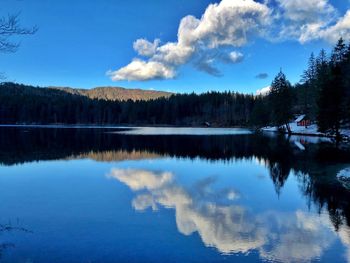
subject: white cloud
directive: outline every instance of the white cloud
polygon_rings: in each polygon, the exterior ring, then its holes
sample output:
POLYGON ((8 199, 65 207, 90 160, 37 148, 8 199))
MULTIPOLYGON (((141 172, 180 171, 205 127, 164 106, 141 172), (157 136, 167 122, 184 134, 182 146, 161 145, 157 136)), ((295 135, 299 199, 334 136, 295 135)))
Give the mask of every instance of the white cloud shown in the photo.
POLYGON ((152 42, 145 39, 139 39, 134 42, 134 48, 138 55, 143 56, 143 60, 136 58, 129 64, 115 71, 109 71, 112 80, 135 80, 170 79, 175 77, 180 66, 190 62, 199 70, 217 76, 222 75, 217 65, 219 63, 238 63, 243 61, 244 54, 233 50, 239 47, 243 47, 252 40, 260 37, 271 41, 296 40, 302 44, 314 40, 323 40, 333 43, 341 36, 345 38, 350 38, 350 10, 341 18, 339 12, 326 0, 266 0, 263 4, 253 0, 223 0, 219 3, 210 4, 206 9, 203 15, 199 18, 190 15, 182 18, 178 28, 177 41, 161 44, 160 40, 156 39, 152 42))
POLYGON ((133 190, 137 190, 146 189, 150 190, 159 188, 166 184, 170 183, 172 181, 173 175, 167 172, 156 174, 156 173, 143 170, 127 169, 112 169, 108 177, 115 178, 129 186, 133 190))
POLYGON ((243 61, 244 57, 244 55, 243 54, 239 52, 234 51, 230 53, 229 56, 232 62, 234 63, 238 63, 242 61, 243 61))
POLYGON ((340 239, 344 246, 345 247, 347 248, 346 255, 345 253, 344 257, 348 263, 349 261, 350 263, 350 228, 347 226, 343 226, 345 225, 341 226, 338 232, 340 239))
POLYGON ((337 20, 337 22, 332 25, 325 27, 322 23, 318 23, 305 25, 302 29, 302 31, 299 39, 301 43, 303 43, 317 39, 321 39, 331 43, 336 43, 341 36, 345 39, 350 39, 350 9, 345 15, 337 20))
POLYGON ((184 18, 185 22, 182 21, 180 28, 186 27, 187 24, 191 26, 185 30, 183 29, 178 33, 186 32, 185 37, 179 36, 179 39, 185 38, 190 43, 202 42, 210 48, 216 48, 224 45, 228 45, 236 47, 242 46, 246 44, 250 35, 253 34, 261 34, 261 25, 267 25, 270 21, 270 10, 266 5, 250 0, 223 0, 218 4, 213 4, 209 5, 200 20, 196 21, 194 17, 189 16, 184 18), (192 23, 187 23, 189 19, 192 23))
POLYGON ((350 10, 348 10, 345 15, 338 20, 337 23, 327 28, 320 31, 319 34, 320 37, 332 43, 334 43, 338 40, 340 36, 344 38, 345 39, 349 39, 350 37, 350 10))
POLYGON ((282 15, 280 35, 281 38, 292 38, 296 39, 303 44, 315 40, 323 40, 333 44, 341 37, 346 38, 350 38, 350 10, 348 10, 344 16, 339 16, 339 11, 326 0, 310 0, 306 1, 302 0, 279 0, 282 15))
POLYGON ((175 72, 173 68, 165 64, 159 62, 153 61, 148 61, 148 62, 138 59, 134 59, 131 63, 124 67, 116 71, 111 71, 107 73, 111 78, 111 79, 115 81, 124 80, 135 81, 133 80, 143 81, 153 79, 170 79, 175 76, 175 72))
POLYGON ((256 95, 263 95, 263 96, 268 94, 271 90, 271 87, 269 86, 267 87, 265 87, 256 91, 256 95))
MULTIPOLYGON (((148 208, 156 210, 158 205, 175 210, 175 218, 178 231, 184 235, 190 235, 196 231, 206 246, 215 248, 222 253, 248 253, 254 250, 258 252, 261 258, 275 262, 308 262, 319 258, 335 240, 336 234, 333 230, 331 222, 326 214, 319 215, 300 211, 288 212, 261 211, 253 214, 250 208, 234 202, 240 197, 236 191, 232 190, 228 191, 215 187, 211 187, 215 181, 208 178, 194 183, 192 187, 182 187, 176 179, 175 175, 169 172, 156 173, 151 171, 113 169, 110 175, 129 186, 132 190, 137 192, 132 204, 136 210, 142 211, 148 208), (221 203, 217 200, 225 192, 231 203, 221 203)), ((340 234, 342 243, 348 248, 349 246, 348 229, 343 229, 340 234)))
POLYGON ((139 39, 135 41, 133 45, 134 50, 140 55, 150 57, 154 55, 158 46, 159 46, 160 41, 159 39, 155 39, 153 43, 152 43, 145 39, 139 39))
POLYGON ((321 21, 325 22, 329 22, 335 15, 335 8, 326 0, 277 0, 280 4, 285 19, 287 19, 298 22, 307 23, 318 23, 321 21))
POLYGON ((191 46, 185 46, 178 43, 168 43, 158 48, 156 53, 153 57, 152 60, 159 61, 163 63, 166 63, 170 65, 181 65, 187 62, 188 60, 194 52, 195 48, 191 46))
MULTIPOLYGON (((143 39, 139 39, 134 42, 134 48, 139 55, 149 57, 148 60, 135 59, 128 65, 116 71, 110 72, 112 80, 139 80, 162 79, 173 78, 176 74, 175 69, 180 66, 188 62, 195 56, 200 57, 208 51, 214 50, 223 46, 228 47, 239 47, 245 45, 252 35, 263 34, 262 28, 268 24, 270 20, 269 14, 270 10, 266 5, 250 0, 223 0, 217 4, 210 4, 207 8, 202 17, 198 19, 193 16, 186 16, 181 20, 178 31, 178 40, 175 42, 169 42, 159 46, 160 42, 157 38, 153 43, 143 39), (154 71, 151 67, 155 67, 154 71)), ((200 70, 206 71, 211 74, 219 74, 218 70, 212 65, 214 61, 207 61, 200 66, 195 66, 200 70)), ((243 58, 243 54, 234 51, 226 55, 235 63, 241 62, 243 58)))

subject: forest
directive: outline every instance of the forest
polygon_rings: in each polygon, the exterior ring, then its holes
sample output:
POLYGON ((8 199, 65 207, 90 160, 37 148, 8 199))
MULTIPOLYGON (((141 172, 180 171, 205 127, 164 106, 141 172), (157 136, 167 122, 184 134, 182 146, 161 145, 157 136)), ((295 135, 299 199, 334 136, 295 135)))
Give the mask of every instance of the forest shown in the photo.
POLYGON ((340 136, 339 131, 342 127, 348 127, 350 122, 350 45, 341 38, 328 56, 323 49, 317 56, 311 54, 307 67, 303 74, 299 83, 292 85, 281 70, 272 82, 270 93, 263 95, 243 94, 229 91, 223 92, 212 91, 201 94, 174 94, 169 97, 164 97, 151 100, 141 100, 113 101, 101 99, 94 99, 57 89, 30 86, 8 82, 0 83, 0 124, 83 124, 106 125, 162 125, 199 126, 206 123, 216 127, 232 127, 236 126, 251 127, 262 127, 268 125, 275 125, 279 127, 288 124, 297 114, 306 114, 311 121, 317 123, 320 131, 340 136))

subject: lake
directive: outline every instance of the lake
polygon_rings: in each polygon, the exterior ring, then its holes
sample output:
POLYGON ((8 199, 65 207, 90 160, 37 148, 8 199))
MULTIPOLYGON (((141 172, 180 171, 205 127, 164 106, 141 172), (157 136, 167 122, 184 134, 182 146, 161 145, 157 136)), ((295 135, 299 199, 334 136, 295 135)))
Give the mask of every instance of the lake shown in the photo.
POLYGON ((315 137, 279 136, 270 133, 258 134, 242 129, 138 128, 66 128, 0 127, 0 262, 350 262, 350 192, 349 182, 338 179, 350 166, 350 150, 344 145, 335 145, 326 139, 320 139, 315 137))

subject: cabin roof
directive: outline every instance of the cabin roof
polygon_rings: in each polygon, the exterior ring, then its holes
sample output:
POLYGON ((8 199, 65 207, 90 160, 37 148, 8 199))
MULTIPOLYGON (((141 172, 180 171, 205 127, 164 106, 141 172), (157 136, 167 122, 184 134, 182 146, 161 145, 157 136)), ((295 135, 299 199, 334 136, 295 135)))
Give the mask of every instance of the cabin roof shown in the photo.
POLYGON ((295 122, 299 122, 303 120, 306 116, 305 113, 304 115, 300 115, 295 121, 295 122))

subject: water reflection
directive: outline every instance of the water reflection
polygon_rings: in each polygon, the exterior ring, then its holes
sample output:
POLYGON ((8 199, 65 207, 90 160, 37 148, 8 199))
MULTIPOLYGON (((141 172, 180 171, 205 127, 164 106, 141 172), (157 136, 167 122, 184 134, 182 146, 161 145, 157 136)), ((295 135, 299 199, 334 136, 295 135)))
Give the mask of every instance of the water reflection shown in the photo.
MULTIPOLYGON (((15 227, 15 225, 14 225, 10 223, 4 224, 0 224, 0 236, 7 235, 11 235, 15 234, 19 232, 26 233, 31 233, 33 232, 21 226, 17 226, 18 225, 18 221, 15 227)), ((8 242, 1 240, 0 243, 0 260, 2 259, 2 255, 3 255, 5 251, 15 248, 16 245, 14 243, 10 242, 8 242)))
POLYGON ((253 132, 247 129, 235 128, 230 129, 226 128, 183 128, 177 127, 179 128, 165 127, 135 127, 137 128, 129 129, 115 132, 113 133, 132 135, 163 135, 161 136, 168 135, 228 135, 249 134, 253 132))
POLYGON ((350 152, 348 148, 337 147, 318 138, 294 136, 290 138, 268 134, 245 134, 214 136, 199 136, 181 135, 153 136, 113 134, 114 129, 50 129, 16 128, 0 128, 0 164, 9 165, 35 161, 64 159, 68 160, 75 159, 87 158, 99 161, 112 161, 154 159, 169 157, 197 159, 198 158, 212 162, 228 162, 233 164, 238 160, 256 160, 264 164, 269 170, 271 179, 274 184, 276 193, 280 195, 286 181, 292 171, 299 175, 302 193, 308 197, 310 203, 318 203, 320 211, 324 206, 328 209, 332 217, 333 224, 338 228, 344 221, 350 226, 350 194, 344 183, 338 180, 337 175, 340 171, 350 166, 350 152), (294 144, 297 140, 305 149, 301 150, 294 144))
MULTIPOLYGON (((178 183, 174 174, 170 172, 156 172, 145 170, 121 169, 111 169, 108 177, 114 178, 123 183, 136 192, 136 196, 132 201, 133 208, 139 211, 143 211, 149 208, 157 210, 159 206, 174 209, 178 231, 185 235, 190 235, 197 232, 206 246, 215 248, 224 254, 239 253, 246 253, 256 249, 262 259, 286 262, 307 262, 321 257, 323 253, 335 241, 337 234, 325 212, 319 215, 299 210, 292 212, 282 212, 270 210, 262 211, 258 213, 237 201, 242 197, 235 189, 216 188, 214 185, 216 180, 212 178, 203 178, 193 184, 188 188, 178 183)), ((340 241, 347 247, 347 258, 350 263, 349 227, 343 225, 339 233, 340 241)), ((246 198, 247 191, 242 195, 246 198)))
POLYGON ((317 138, 276 136, 260 134, 213 135, 209 136, 175 135, 149 135, 115 134, 113 129, 58 129, 0 128, 0 166, 10 166, 38 161, 57 160, 70 160, 92 159, 96 166, 102 162, 108 162, 110 166, 119 167, 111 170, 108 176, 127 186, 135 193, 131 206, 137 211, 158 210, 169 208, 175 211, 177 229, 184 235, 198 234, 206 246, 215 248, 224 254, 257 252, 262 259, 287 262, 316 260, 322 257, 331 246, 339 242, 348 250, 341 258, 350 262, 350 191, 336 176, 342 171, 346 171, 350 165, 350 150, 342 145, 335 146, 327 140, 321 140, 317 138), (234 167, 243 162, 247 166, 240 171, 240 176, 248 174, 251 167, 262 166, 274 188, 274 199, 283 198, 285 191, 289 191, 288 181, 291 177, 297 183, 298 191, 294 198, 302 197, 309 209, 294 208, 289 210, 289 202, 281 201, 284 206, 277 209, 266 209, 270 205, 264 198, 251 200, 250 186, 259 185, 259 178, 241 179, 247 182, 243 188, 233 185, 223 187, 225 181, 220 173, 209 176, 195 176, 205 165, 212 167, 234 167), (186 175, 194 181, 186 184, 180 180, 178 174, 172 170, 159 168, 149 169, 131 167, 130 169, 119 168, 120 163, 131 162, 144 164, 146 160, 179 162, 185 160, 193 164, 186 175))

